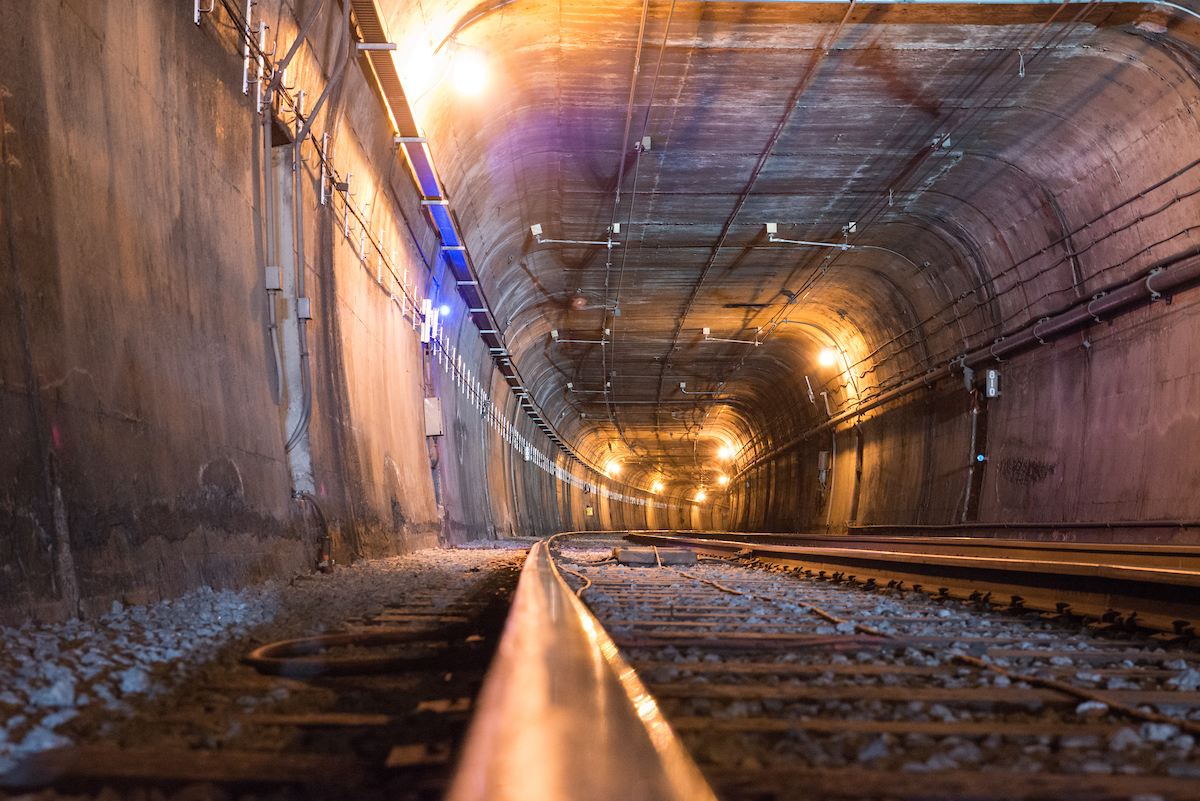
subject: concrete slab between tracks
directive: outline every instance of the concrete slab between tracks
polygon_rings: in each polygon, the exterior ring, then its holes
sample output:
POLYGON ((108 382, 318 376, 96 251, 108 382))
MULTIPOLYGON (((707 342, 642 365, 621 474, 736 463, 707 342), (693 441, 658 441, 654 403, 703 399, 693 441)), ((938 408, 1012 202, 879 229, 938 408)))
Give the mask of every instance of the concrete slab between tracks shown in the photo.
POLYGON ((628 566, 687 565, 696 563, 697 557, 695 552, 685 548, 653 547, 635 548, 613 548, 613 556, 620 564, 628 566))

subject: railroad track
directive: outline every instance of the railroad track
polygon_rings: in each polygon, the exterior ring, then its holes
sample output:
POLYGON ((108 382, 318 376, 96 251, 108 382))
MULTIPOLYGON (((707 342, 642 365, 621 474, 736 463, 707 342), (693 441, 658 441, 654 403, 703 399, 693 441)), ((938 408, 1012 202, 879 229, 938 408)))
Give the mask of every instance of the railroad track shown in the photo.
POLYGON ((1190 651, 1135 634, 1114 640, 1066 613, 1055 619, 1022 607, 998 610, 983 602, 839 580, 807 578, 802 571, 715 559, 686 567, 624 567, 607 558, 612 543, 575 537, 560 540, 557 564, 620 649, 721 799, 858 798, 1097 798, 1200 798, 1200 660, 1190 651))
POLYGON ((520 568, 520 558, 498 556, 475 568, 482 576, 468 592, 440 588, 436 575, 426 587, 400 592, 401 599, 344 619, 334 632, 268 644, 239 641, 189 679, 147 705, 125 723, 106 724, 106 732, 77 731, 78 745, 37 753, 0 778, 0 794, 42 790, 38 798, 56 799, 55 790, 73 798, 132 799, 176 797, 196 800, 265 797, 280 799, 346 798, 426 801, 444 796, 479 689, 499 639, 520 568))
POLYGON ((1058 617, 1069 616, 1084 624, 1113 633, 1153 632, 1165 642, 1174 643, 1196 637, 1196 622, 1200 620, 1200 546, 1062 542, 950 536, 801 536, 720 532, 712 533, 630 532, 630 540, 643 545, 687 547, 704 554, 739 557, 791 569, 801 569, 809 576, 848 577, 850 581, 921 588, 940 596, 974 601, 982 598, 1001 606, 1017 606, 1058 617))

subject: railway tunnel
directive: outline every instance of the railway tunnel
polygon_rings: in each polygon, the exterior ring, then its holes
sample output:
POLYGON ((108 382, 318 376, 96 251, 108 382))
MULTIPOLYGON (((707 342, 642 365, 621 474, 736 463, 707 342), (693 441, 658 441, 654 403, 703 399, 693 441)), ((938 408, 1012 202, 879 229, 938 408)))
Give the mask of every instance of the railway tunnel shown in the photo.
POLYGON ((4 7, 0 70, 2 266, 0 624, 16 626, 101 618, 113 608, 152 605, 204 589, 229 590, 425 549, 586 531, 673 530, 831 536, 951 534, 1036 541, 1186 547, 1200 544, 1197 282, 1200 278, 1200 9, 1187 2, 632 2, 281 0, 109 4, 15 0, 4 7))

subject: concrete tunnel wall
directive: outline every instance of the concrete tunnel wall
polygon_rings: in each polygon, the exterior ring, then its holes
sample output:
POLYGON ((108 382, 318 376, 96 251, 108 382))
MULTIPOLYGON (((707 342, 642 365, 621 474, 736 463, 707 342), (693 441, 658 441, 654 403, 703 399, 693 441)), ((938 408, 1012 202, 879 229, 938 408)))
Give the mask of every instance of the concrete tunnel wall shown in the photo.
MULTIPOLYGON (((323 532, 316 516, 293 498, 293 468, 284 449, 298 399, 277 381, 268 321, 261 128, 253 91, 241 93, 241 48, 228 24, 192 24, 190 9, 163 3, 58 4, 16 0, 3 11, 8 38, 0 56, 3 138, 0 322, 0 622, 99 614, 115 599, 134 604, 172 597, 198 586, 232 587, 313 568, 323 532)), ((706 504, 652 497, 571 462, 526 417, 466 315, 374 92, 354 63, 313 130, 329 133, 334 166, 345 177, 397 275, 347 224, 340 201, 321 207, 315 162, 304 165, 305 241, 314 399, 310 441, 315 495, 331 526, 334 558, 343 561, 477 539, 584 529, 685 528, 844 532, 849 525, 994 521, 1154 521, 1198 518, 1197 477, 1197 298, 1186 292, 1002 363, 1002 396, 987 405, 988 461, 977 472, 974 506, 968 500, 972 398, 952 380, 876 409, 852 427, 820 435, 757 463, 706 504), (452 307, 433 346, 423 346, 402 281, 414 297, 433 298, 452 307), (443 437, 425 437, 424 398, 441 398, 443 437), (831 493, 817 484, 817 453, 836 449, 831 493), (526 460, 525 443, 547 458, 526 460)), ((1163 84, 1148 103, 1090 119, 1086 137, 1074 129, 1036 147, 1014 137, 1010 156, 1045 192, 1041 196, 1001 173, 987 224, 973 233, 974 253, 943 234, 913 246, 948 265, 946 282, 977 271, 996 282, 1016 256, 1046 247, 1062 233, 1045 222, 1053 215, 1071 230, 1200 154, 1194 74, 1178 61, 1153 65, 1163 84)), ((895 299, 928 313, 930 278, 918 272, 894 275, 886 292, 868 278, 843 321, 862 338, 861 358, 895 335, 895 299)), ((748 428, 766 432, 758 454, 796 438, 821 420, 802 399, 800 371, 761 380, 760 403, 744 415, 748 428)), ((1181 247, 1177 241, 1145 250, 1196 217, 1194 199, 1079 257, 1095 270, 1135 254, 1119 272, 1128 275, 1181 247)), ((327 8, 287 78, 313 102, 330 75, 337 23, 327 8)), ((256 8, 281 44, 296 37, 296 13, 290 4, 266 1, 256 8)), ((906 353, 862 379, 865 392, 922 364, 906 353)), ((984 172, 965 170, 942 193, 977 193, 984 172)), ((998 291, 974 314, 997 321, 1013 316, 998 291)), ((1132 530, 1129 536, 1191 542, 1176 529, 1132 530)), ((948 349, 957 335, 947 330, 927 337, 933 355, 948 349)), ((295 121, 285 107, 275 137, 282 146, 295 121)), ((1035 262, 1020 277, 1039 297, 1035 262)), ((280 254, 289 248, 276 205, 280 254)), ((277 307, 294 318, 295 300, 277 307)))
MULTIPOLYGON (((1195 442, 1200 441, 1198 292, 1184 291, 1117 316, 1106 315, 1019 356, 985 363, 1000 372, 1001 397, 980 400, 980 444, 972 451, 973 398, 960 379, 943 381, 846 422, 835 437, 826 430, 751 466, 729 489, 734 525, 744 529, 844 533, 853 525, 992 523, 1095 523, 1091 532, 1060 531, 1053 535, 1195 544, 1197 529, 1160 524, 1200 521, 1195 442), (818 484, 817 461, 820 450, 836 453, 831 493, 818 484)), ((985 318, 972 345, 984 346, 1031 325, 1065 304, 1084 304, 1122 282, 1137 284, 1161 261, 1178 271, 1195 267, 1197 239, 1200 72, 1195 26, 1182 26, 1171 36, 1152 35, 1137 25, 1107 32, 1106 48, 1095 48, 1082 58, 1093 74, 1105 76, 1070 99, 1046 95, 1027 109, 993 154, 952 154, 959 160, 937 177, 936 191, 952 200, 958 216, 926 221, 943 240, 940 249, 914 236, 910 271, 889 270, 898 293, 883 293, 872 309, 854 297, 828 303, 830 313, 840 307, 862 346, 852 368, 865 395, 901 376, 915 378, 961 348, 954 328, 967 314, 985 318), (884 345, 907 327, 892 312, 903 305, 931 327, 893 350, 884 345), (939 291, 917 253, 946 268, 937 275, 950 283, 953 315, 939 312, 939 291), (1039 113, 1059 117, 1051 126, 1037 123, 1039 113)), ((797 439, 820 422, 800 399, 790 407, 779 401, 756 428, 772 433, 758 453, 797 439)), ((846 379, 832 381, 836 413, 850 407, 846 379)), ((880 283, 866 276, 859 292, 867 299, 880 283)))
MULTIPOLYGON (((194 26, 190 6, 166 3, 45 3, 19 0, 3 10, 6 45, 0 50, 3 138, 0 328, 0 623, 101 615, 115 599, 134 604, 169 598, 201 585, 231 587, 314 569, 323 530, 312 511, 293 498, 292 472, 284 448, 293 398, 277 380, 264 279, 262 133, 253 87, 243 96, 240 45, 226 18, 194 26)), ((569 462, 523 415, 446 280, 435 237, 393 146, 385 112, 354 64, 313 131, 328 131, 338 173, 351 174, 357 201, 369 201, 368 222, 414 293, 454 307, 441 336, 514 432, 576 477, 571 485, 524 460, 452 377, 451 358, 421 343, 413 309, 392 298, 399 282, 381 278, 381 255, 345 227, 342 205, 320 206, 315 159, 305 165, 305 266, 313 316, 309 337, 314 397, 310 439, 315 494, 332 530, 334 559, 343 561, 492 536, 537 535, 588 527, 646 527, 649 508, 599 497, 601 478, 569 462), (441 397, 446 436, 425 438, 425 395, 441 397)), ((312 101, 324 87, 336 42, 334 13, 327 9, 289 70, 288 82, 312 101)), ((255 7, 280 43, 290 44, 299 28, 290 3, 267 2, 255 7)), ((292 250, 284 232, 277 231, 282 262, 292 250)), ((282 318, 297 313, 293 299, 278 306, 282 318)), ((286 108, 277 122, 295 132, 286 108)), ((290 164, 290 146, 276 152, 290 164)))

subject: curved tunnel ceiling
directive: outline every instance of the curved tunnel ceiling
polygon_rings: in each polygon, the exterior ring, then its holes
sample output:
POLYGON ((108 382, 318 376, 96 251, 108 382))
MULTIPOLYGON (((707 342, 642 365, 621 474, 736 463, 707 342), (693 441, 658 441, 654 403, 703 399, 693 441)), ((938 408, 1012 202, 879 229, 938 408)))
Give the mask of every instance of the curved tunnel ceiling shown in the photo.
POLYGON ((883 384, 912 377, 1144 265, 1121 225, 1150 225, 1135 238, 1169 241, 1187 226, 1168 208, 1152 221, 1131 223, 1113 211, 1126 198, 1177 172, 1200 153, 1194 109, 1197 99, 1196 25, 1184 16, 1137 4, 952 5, 694 2, 605 3, 514 0, 493 5, 398 3, 387 9, 392 30, 405 32, 397 62, 448 189, 486 292, 528 388, 559 432, 596 463, 620 462, 634 481, 712 482, 718 448, 761 450, 826 418, 807 387, 840 408, 883 384), (451 59, 477 48, 488 52, 489 86, 475 97, 457 94, 443 77, 451 59), (834 367, 819 365, 819 351, 834 345, 841 353, 834 367), (826 247, 772 241, 767 222, 777 223, 776 239, 834 244, 826 247), (1104 234, 1076 232, 1092 219, 1103 219, 1104 234))

